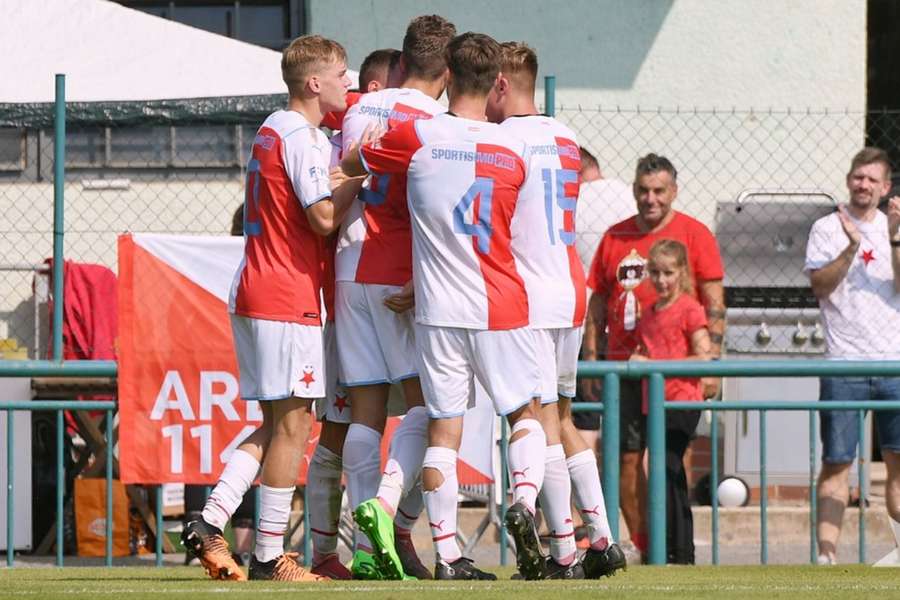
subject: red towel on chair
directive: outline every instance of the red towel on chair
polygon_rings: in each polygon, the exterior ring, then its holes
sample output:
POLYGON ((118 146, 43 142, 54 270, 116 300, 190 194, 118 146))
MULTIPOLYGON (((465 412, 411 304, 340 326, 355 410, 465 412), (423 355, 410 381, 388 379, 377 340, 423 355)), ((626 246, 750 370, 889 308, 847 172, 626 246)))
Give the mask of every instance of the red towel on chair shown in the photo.
MULTIPOLYGON (((117 309, 117 279, 115 274, 105 266, 64 261, 63 358, 67 360, 83 359, 104 360, 116 360, 117 309)), ((48 356, 52 357, 52 331, 51 332, 48 356)), ((44 261, 52 267, 52 258, 44 261)), ((52 330, 52 300, 50 304, 52 330)))

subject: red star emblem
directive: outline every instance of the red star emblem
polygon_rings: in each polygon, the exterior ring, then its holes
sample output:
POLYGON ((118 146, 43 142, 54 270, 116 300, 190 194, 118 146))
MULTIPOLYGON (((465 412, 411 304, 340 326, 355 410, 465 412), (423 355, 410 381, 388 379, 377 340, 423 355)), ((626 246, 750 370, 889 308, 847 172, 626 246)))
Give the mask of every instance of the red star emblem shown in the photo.
POLYGON ((343 412, 347 405, 346 398, 340 395, 336 395, 334 404, 337 409, 341 412, 343 412))
POLYGON ((313 371, 308 371, 304 370, 303 375, 300 379, 300 381, 304 382, 307 388, 309 388, 310 384, 316 380, 313 375, 313 371))
POLYGON ((875 260, 874 250, 870 249, 871 250, 866 250, 862 251, 860 257, 867 267, 871 261, 875 260))

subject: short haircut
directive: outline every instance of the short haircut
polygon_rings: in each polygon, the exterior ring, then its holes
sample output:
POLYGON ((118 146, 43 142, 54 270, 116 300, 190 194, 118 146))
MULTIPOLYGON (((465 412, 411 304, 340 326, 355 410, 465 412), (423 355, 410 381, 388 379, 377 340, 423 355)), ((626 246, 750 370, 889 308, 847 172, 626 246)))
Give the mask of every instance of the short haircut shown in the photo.
POLYGON ((468 32, 455 37, 449 44, 447 50, 447 62, 452 78, 453 90, 455 94, 472 94, 485 97, 493 87, 500 69, 500 46, 494 39, 487 35, 478 33, 468 32))
POLYGON ((282 77, 291 95, 295 95, 301 91, 307 80, 316 70, 327 64, 342 62, 346 62, 346 53, 344 48, 337 42, 319 35, 307 35, 296 38, 284 49, 281 63, 282 77))
POLYGON ((688 257, 688 252, 686 246, 682 243, 678 241, 669 239, 660 239, 653 244, 650 249, 648 255, 649 261, 654 261, 660 256, 667 256, 673 258, 677 267, 683 270, 683 276, 679 282, 679 285, 683 293, 694 294, 693 283, 693 276, 688 257))
POLYGON ((599 164, 596 158, 587 148, 583 146, 579 146, 579 150, 581 162, 582 169, 593 167, 599 169, 599 164))
POLYGON ((650 153, 638 160, 635 173, 635 182, 642 176, 664 171, 670 174, 673 183, 677 182, 677 171, 672 163, 666 157, 650 153))
POLYGON ((883 150, 876 147, 865 147, 853 157, 848 175, 861 166, 878 163, 884 165, 885 175, 885 179, 889 181, 892 176, 892 170, 889 155, 883 150))
POLYGON ((402 51, 407 74, 430 81, 440 78, 447 66, 445 52, 449 42, 456 34, 456 29, 454 25, 439 15, 423 15, 413 19, 408 26, 403 40, 402 51))
POLYGON ((512 41, 501 43, 500 71, 509 79, 514 79, 527 89, 534 90, 538 69, 538 60, 535 51, 525 43, 512 41))
POLYGON ((365 58, 360 67, 359 72, 359 89, 364 92, 371 81, 376 80, 383 76, 385 80, 393 64, 399 59, 400 51, 395 49, 387 49, 379 49, 372 52, 365 58))

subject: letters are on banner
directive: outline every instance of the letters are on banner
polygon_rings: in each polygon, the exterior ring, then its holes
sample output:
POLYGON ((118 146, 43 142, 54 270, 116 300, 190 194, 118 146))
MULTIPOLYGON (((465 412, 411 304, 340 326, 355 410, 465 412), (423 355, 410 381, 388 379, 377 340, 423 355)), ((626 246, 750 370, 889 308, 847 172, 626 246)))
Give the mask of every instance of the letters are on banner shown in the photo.
MULTIPOLYGON (((126 484, 153 484, 164 483, 215 484, 233 449, 263 421, 259 403, 239 398, 238 374, 227 307, 229 288, 244 251, 242 238, 140 234, 127 234, 119 237, 119 362, 118 366, 120 478, 126 484)), ((467 417, 466 434, 460 454, 459 474, 461 483, 477 484, 491 482, 491 454, 493 423, 492 413, 480 410, 467 417)), ((307 464, 318 439, 318 424, 315 424, 297 482, 305 482, 307 464)), ((386 460, 387 444, 397 421, 392 420, 385 432, 381 460, 386 460)))

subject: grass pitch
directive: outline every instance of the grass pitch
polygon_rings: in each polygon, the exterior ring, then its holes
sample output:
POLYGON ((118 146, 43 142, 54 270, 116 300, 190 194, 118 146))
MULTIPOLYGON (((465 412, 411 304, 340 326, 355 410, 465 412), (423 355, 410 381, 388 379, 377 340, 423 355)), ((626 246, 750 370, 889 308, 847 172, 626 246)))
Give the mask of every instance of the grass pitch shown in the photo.
POLYGON ((201 570, 195 567, 21 568, 0 570, 0 598, 129 599, 165 600, 175 598, 195 600, 216 598, 223 600, 269 597, 339 598, 354 593, 368 600, 395 599, 417 599, 427 594, 429 600, 455 599, 505 599, 527 600, 554 596, 565 599, 615 597, 630 600, 649 598, 756 598, 788 598, 795 600, 810 598, 886 598, 900 596, 900 574, 894 569, 854 565, 831 567, 799 566, 633 567, 623 574, 599 581, 568 581, 526 582, 509 580, 512 568, 499 569, 500 582, 333 582, 318 584, 279 584, 271 582, 228 583, 203 579, 201 570))

